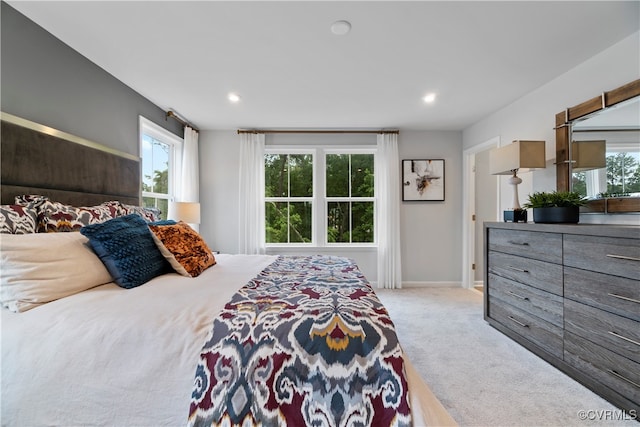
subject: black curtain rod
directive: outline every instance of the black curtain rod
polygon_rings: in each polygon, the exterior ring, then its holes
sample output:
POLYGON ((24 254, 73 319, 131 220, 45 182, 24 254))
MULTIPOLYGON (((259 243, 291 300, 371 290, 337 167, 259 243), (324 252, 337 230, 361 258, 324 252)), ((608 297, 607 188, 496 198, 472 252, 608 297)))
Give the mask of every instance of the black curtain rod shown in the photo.
POLYGON ((272 133, 281 133, 285 134, 287 133, 310 134, 385 134, 383 133, 399 134, 399 130, 395 129, 389 130, 288 130, 266 129, 238 129, 236 134, 244 134, 248 133, 252 134, 265 133, 265 134, 272 133))
POLYGON ((194 126, 187 121, 181 118, 174 112, 170 110, 166 112, 166 115, 165 120, 169 118, 172 118, 180 123, 184 126, 188 126, 192 128, 195 131, 199 133, 199 129, 194 126))

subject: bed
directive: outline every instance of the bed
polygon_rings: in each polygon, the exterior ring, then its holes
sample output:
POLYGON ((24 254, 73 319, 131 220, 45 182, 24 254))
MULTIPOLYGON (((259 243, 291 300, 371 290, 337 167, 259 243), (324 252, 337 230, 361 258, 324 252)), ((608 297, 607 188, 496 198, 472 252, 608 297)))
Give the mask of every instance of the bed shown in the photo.
MULTIPOLYGON (((2 425, 98 425, 157 426, 231 424, 295 425, 316 423, 320 425, 381 425, 380 408, 390 408, 388 425, 451 425, 455 423, 401 351, 391 319, 354 263, 342 257, 278 257, 266 255, 212 254, 203 241, 198 253, 207 266, 185 264, 165 235, 185 225, 158 221, 131 207, 138 197, 138 184, 127 194, 84 188, 82 181, 96 182, 94 178, 77 179, 74 188, 50 184, 51 178, 38 182, 31 170, 28 182, 5 176, 4 164, 10 144, 6 136, 22 133, 18 146, 30 140, 54 145, 72 139, 59 133, 51 139, 42 135, 42 128, 30 125, 5 134, 5 126, 23 126, 3 119, 2 151, 2 204, 14 203, 22 194, 39 194, 64 206, 100 206, 100 213, 109 216, 82 227, 82 232, 26 233, 22 235, 1 235, 3 280, 13 276, 28 295, 40 300, 2 308, 2 425), (150 277, 116 276, 94 244, 102 235, 113 236, 112 223, 128 229, 148 228, 166 263, 150 277), (280 342, 255 358, 237 363, 257 332, 280 342), (287 348, 285 336, 301 348, 287 348), (252 376, 237 374, 253 365, 252 376), (131 279, 143 282, 125 290, 131 279), (284 335, 270 334, 275 330, 285 331, 284 335), (328 354, 344 358, 333 361, 328 354)), ((152 247, 141 245, 135 254, 142 256, 154 252, 156 258, 133 263, 144 268, 130 268, 137 276, 148 265, 161 264, 152 247)), ((110 177, 122 169, 121 159, 106 161, 113 166, 100 173, 110 177)), ((59 223, 50 218, 46 231, 63 231, 59 223)), ((75 143, 69 150, 98 149, 75 143)), ((116 184, 117 192, 127 186, 116 184)), ((8 300, 3 288, 3 305, 8 300)))

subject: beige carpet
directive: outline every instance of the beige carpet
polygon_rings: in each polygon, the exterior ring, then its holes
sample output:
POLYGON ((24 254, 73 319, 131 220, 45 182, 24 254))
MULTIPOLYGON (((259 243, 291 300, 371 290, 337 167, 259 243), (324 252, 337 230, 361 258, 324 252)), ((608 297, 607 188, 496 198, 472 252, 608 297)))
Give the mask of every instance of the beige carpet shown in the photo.
POLYGON ((609 403, 488 325, 483 318, 482 294, 476 291, 457 288, 409 288, 398 290, 375 289, 377 294, 389 311, 403 348, 416 368, 456 421, 462 426, 632 426, 639 427, 638 423, 609 403), (617 420, 626 416, 627 420, 617 420))

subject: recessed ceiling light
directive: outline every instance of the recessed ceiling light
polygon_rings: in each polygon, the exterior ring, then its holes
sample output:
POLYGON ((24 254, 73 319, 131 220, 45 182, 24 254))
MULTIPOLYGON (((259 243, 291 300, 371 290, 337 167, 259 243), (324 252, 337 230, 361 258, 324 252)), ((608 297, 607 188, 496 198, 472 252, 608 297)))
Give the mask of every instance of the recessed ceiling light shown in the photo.
POLYGON ((331 30, 333 34, 338 35, 345 35, 350 32, 351 28, 351 23, 345 20, 338 20, 331 25, 331 30))
POLYGON ((436 98, 436 94, 434 93, 429 93, 423 97, 423 101, 426 103, 432 103, 434 102, 436 98))
POLYGON ((228 96, 228 100, 234 103, 235 103, 239 102, 241 98, 238 94, 234 93, 229 93, 228 96))

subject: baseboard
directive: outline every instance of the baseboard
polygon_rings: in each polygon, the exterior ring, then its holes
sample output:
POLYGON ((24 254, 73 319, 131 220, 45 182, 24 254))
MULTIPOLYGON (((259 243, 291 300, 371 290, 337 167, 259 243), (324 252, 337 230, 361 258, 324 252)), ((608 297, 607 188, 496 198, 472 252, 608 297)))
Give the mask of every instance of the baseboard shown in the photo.
POLYGON ((436 288, 462 288, 462 282, 456 282, 434 281, 404 281, 402 285, 404 289, 405 288, 421 288, 425 287, 436 288))

